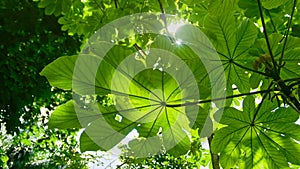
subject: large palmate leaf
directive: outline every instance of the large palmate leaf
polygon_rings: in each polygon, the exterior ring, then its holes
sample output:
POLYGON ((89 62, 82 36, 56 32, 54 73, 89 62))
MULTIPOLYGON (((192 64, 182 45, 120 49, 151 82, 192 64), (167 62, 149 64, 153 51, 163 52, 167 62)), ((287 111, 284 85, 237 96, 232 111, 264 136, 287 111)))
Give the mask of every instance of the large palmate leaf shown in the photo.
MULTIPOLYGON (((257 36, 258 31, 254 24, 250 20, 246 19, 240 21, 234 17, 233 11, 234 7, 232 6, 235 4, 228 1, 223 1, 219 2, 217 10, 218 10, 218 14, 210 14, 206 19, 204 25, 206 33, 214 45, 216 49, 219 54, 224 67, 225 67, 226 78, 230 90, 231 85, 235 84, 240 92, 249 92, 249 88, 250 89, 248 76, 245 72, 239 65, 244 65, 245 61, 245 56, 248 50, 254 42, 257 36)), ((222 68, 216 68, 217 70, 222 68)))
MULTIPOLYGON (((217 53, 212 44, 209 40, 206 35, 197 28, 193 26, 189 25, 184 25, 177 29, 175 36, 175 43, 171 41, 168 37, 164 36, 160 36, 156 37, 155 42, 151 44, 151 48, 159 48, 174 54, 188 66, 192 74, 196 77, 195 80, 197 83, 199 90, 199 95, 200 99, 205 99, 209 96, 212 98, 220 98, 225 97, 226 81, 223 66, 217 53)), ((218 106, 222 107, 224 102, 220 100, 215 102, 218 106)))
POLYGON ((294 123, 298 120, 299 115, 291 108, 276 108, 277 104, 266 100, 256 107, 255 104, 254 98, 249 96, 243 100, 243 112, 234 108, 224 108, 224 112, 221 120, 216 113, 216 118, 220 119, 220 123, 228 126, 219 129, 216 133, 212 143, 212 151, 216 153, 220 153, 220 163, 225 168, 230 168, 237 165, 243 168, 288 168, 288 162, 299 165, 300 161, 297 157, 300 152, 300 146, 296 141, 300 141, 300 136, 299 132, 300 126, 294 123), (245 161, 238 161, 242 159, 245 161))
MULTIPOLYGON (((195 67, 201 63, 199 59, 192 61, 199 64, 190 64, 174 54, 178 49, 166 50, 166 47, 150 49, 145 59, 135 59, 138 53, 129 48, 115 45, 109 51, 105 50, 112 45, 100 42, 101 43, 90 43, 81 56, 63 57, 57 60, 45 67, 41 74, 45 76, 53 86, 65 89, 72 89, 74 93, 82 95, 101 95, 112 94, 114 97, 114 104, 110 106, 104 106, 98 103, 92 103, 82 107, 73 100, 57 108, 51 116, 49 125, 52 127, 63 128, 83 128, 85 129, 80 138, 81 151, 102 149, 100 150, 108 150, 112 148, 121 141, 134 129, 139 132, 139 138, 131 141, 129 145, 132 151, 136 155, 141 157, 156 153, 160 151, 162 147, 175 155, 179 155, 187 152, 190 147, 190 140, 187 134, 191 128, 199 128, 199 131, 204 125, 208 112, 195 103, 189 105, 189 103, 197 101, 201 98, 206 98, 209 94, 208 89, 203 90, 196 79, 194 77, 198 70, 204 74, 203 70, 195 67)), ((190 49, 181 47, 182 53, 191 53, 190 49)))

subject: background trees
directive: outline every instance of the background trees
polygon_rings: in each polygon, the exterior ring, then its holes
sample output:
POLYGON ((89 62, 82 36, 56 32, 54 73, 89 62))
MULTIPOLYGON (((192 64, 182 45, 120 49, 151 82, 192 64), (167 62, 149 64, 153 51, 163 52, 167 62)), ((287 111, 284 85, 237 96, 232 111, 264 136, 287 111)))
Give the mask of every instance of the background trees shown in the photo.
MULTIPOLYGON (((0 143, 1 147, 0 152, 0 168, 60 168, 66 166, 84 168, 87 164, 88 160, 81 155, 78 150, 78 145, 75 138, 76 130, 72 129, 63 131, 53 130, 49 130, 46 124, 48 120, 49 114, 57 105, 64 103, 67 99, 71 97, 70 93, 51 88, 47 81, 38 74, 44 66, 62 55, 69 55, 77 53, 80 50, 81 40, 80 36, 68 36, 66 32, 61 31, 61 27, 57 22, 58 18, 54 16, 48 16, 44 14, 44 10, 38 8, 37 3, 27 0, 24 1, 12 0, 0 2, 1 6, 0 23, 1 41, 0 39, 1 55, 0 70, 1 74, 0 79, 1 94, 0 103, 0 118, 1 126, 0 143)), ((93 157, 85 157, 91 159, 93 157)))
MULTIPOLYGON (((195 101, 185 100, 176 104, 161 102, 161 106, 169 110, 177 110, 186 115, 188 120, 192 119, 189 113, 193 111, 190 107, 199 109, 199 117, 210 114, 213 124, 223 124, 213 130, 214 137, 206 135, 210 141, 211 162, 214 167, 232 168, 236 167, 245 168, 286 168, 300 165, 299 159, 295 158, 300 153, 299 140, 299 125, 295 123, 299 118, 299 80, 300 74, 299 63, 300 45, 299 32, 299 3, 295 0, 276 0, 216 1, 206 0, 202 1, 184 0, 131 1, 115 0, 64 0, 60 1, 42 0, 36 0, 39 8, 43 8, 46 15, 56 16, 63 31, 67 31, 69 36, 59 37, 60 41, 42 41, 43 35, 33 38, 42 44, 47 46, 48 50, 42 50, 31 45, 32 39, 26 39, 16 46, 11 45, 11 53, 4 60, 18 51, 31 49, 30 54, 34 53, 36 58, 27 62, 17 69, 20 73, 11 74, 3 80, 12 79, 8 85, 11 90, 17 81, 25 82, 16 76, 41 59, 42 52, 53 52, 53 56, 74 55, 78 50, 81 42, 85 42, 94 32, 110 22, 124 16, 145 12, 174 14, 199 28, 209 39, 215 47, 223 67, 215 67, 212 71, 224 70, 227 84, 225 98, 215 98, 209 93, 202 93, 201 98, 195 101), (211 103, 218 105, 217 101, 226 99, 226 105, 215 109, 209 109, 211 103), (79 34, 82 39, 80 43, 75 37, 79 34), (27 48, 28 44, 35 49, 27 48), (188 101, 195 104, 186 104, 188 101)), ((203 69, 204 65, 191 50, 187 44, 174 45, 174 41, 168 37, 168 26, 163 22, 159 23, 154 20, 150 25, 154 23, 163 31, 162 35, 153 34, 135 35, 120 40, 104 58, 106 63, 101 67, 98 75, 99 81, 98 87, 102 89, 111 89, 102 82, 101 71, 106 73, 105 79, 111 79, 109 72, 115 71, 114 64, 122 61, 127 53, 139 51, 143 51, 141 55, 145 54, 148 48, 158 48, 175 54, 187 64, 197 81, 197 86, 203 91, 214 88, 214 84, 208 84, 207 78, 208 72, 203 69)), ((61 106, 51 115, 49 126, 53 128, 78 128, 91 129, 92 125, 82 126, 77 120, 70 122, 76 114, 73 107, 77 105, 85 107, 82 111, 93 112, 89 109, 96 105, 102 107, 105 113, 113 115, 106 115, 109 125, 115 128, 125 128, 129 131, 134 128, 139 132, 140 136, 146 138, 157 133, 156 129, 152 131, 151 126, 166 128, 171 126, 156 117, 152 120, 163 122, 158 125, 154 122, 148 125, 139 124, 128 126, 136 122, 122 116, 121 125, 116 117, 120 112, 116 111, 114 106, 118 104, 113 101, 112 96, 108 95, 107 90, 99 90, 96 96, 72 89, 78 97, 64 104, 59 104, 72 98, 69 93, 65 93, 61 102, 52 100, 47 103, 61 106)), ((34 85, 27 89, 35 92, 23 92, 26 90, 12 90, 18 94, 14 95, 26 97, 20 101, 10 96, 14 92, 9 92, 2 94, 8 97, 3 100, 2 116, 9 133, 16 130, 14 126, 22 125, 18 118, 22 116, 26 122, 31 120, 18 110, 37 102, 33 98, 50 98, 46 96, 40 96, 43 92, 37 90, 34 85), (6 113, 11 108, 17 109, 6 113), (25 99, 29 102, 22 103, 25 99)), ((41 74, 47 77, 55 90, 63 89, 70 90, 73 71, 68 71, 63 67, 72 67, 77 56, 63 57, 47 66, 41 74)), ((186 138, 173 149, 168 150, 166 156, 159 156, 158 159, 166 159, 171 163, 172 155, 177 156, 183 155, 189 152, 193 144, 191 139, 186 138)), ((166 75, 160 79, 157 72, 150 73, 155 81, 148 82, 143 76, 150 72, 145 71, 139 76, 135 77, 135 81, 140 82, 147 89, 159 88, 160 82, 170 78, 166 75)), ((92 142, 85 132, 81 136, 81 151, 104 149, 92 142)), ((204 118, 197 118, 195 124, 189 126, 194 138, 199 141, 200 132, 205 122, 204 118)), ((175 38, 179 36, 187 41, 201 38, 190 30, 182 28, 175 38)), ((147 160, 143 162, 132 160, 130 153, 123 158, 124 162, 147 165, 147 160)), ((132 96, 141 96, 139 85, 131 87, 132 96)), ((39 72, 43 66, 56 58, 46 61, 42 59, 36 72, 39 72)), ((166 89, 175 91, 176 85, 170 79, 166 89)), ((44 32, 48 39, 55 35, 55 31, 44 32)), ((146 100, 135 100, 136 106, 144 104, 146 100)), ((87 53, 98 54, 91 48, 86 48, 87 53)), ((18 29, 13 35, 19 34, 30 37, 18 29)), ((48 24, 41 24, 41 32, 45 31, 48 24)), ((3 62, 4 66, 4 72, 8 72, 9 66, 3 62)), ((8 31, 13 29, 3 29, 10 26, 5 23, 2 29, 8 31)), ((93 124, 94 119, 90 118, 87 122, 93 124)), ((129 152, 134 151, 133 147, 128 146, 129 152)), ((196 152, 203 154, 199 146, 196 152)), ((102 45, 93 46, 100 50, 102 45)), ((198 160, 193 152, 192 159, 198 160)), ((3 48, 10 43, 4 42, 3 48)), ((8 7, 10 2, 3 2, 8 7)), ((20 7, 14 10, 24 10, 20 7)), ((158 160, 156 155, 152 160, 158 160)), ((42 99, 41 104, 46 103, 42 99)), ((144 140, 139 137, 138 141, 144 140)), ((175 97, 170 99, 179 99, 175 97)))

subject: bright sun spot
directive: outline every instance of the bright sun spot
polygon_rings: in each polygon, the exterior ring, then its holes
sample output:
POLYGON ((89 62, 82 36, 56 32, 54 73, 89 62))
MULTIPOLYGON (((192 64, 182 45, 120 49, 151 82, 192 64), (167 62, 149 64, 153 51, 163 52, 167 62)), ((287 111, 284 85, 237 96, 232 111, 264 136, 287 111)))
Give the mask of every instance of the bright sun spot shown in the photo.
POLYGON ((170 23, 167 28, 168 28, 169 33, 171 34, 175 34, 177 32, 178 28, 179 28, 184 25, 184 22, 183 21, 179 21, 175 23, 170 23))
POLYGON ((182 44, 182 40, 181 39, 177 39, 176 42, 177 45, 181 45, 182 44))

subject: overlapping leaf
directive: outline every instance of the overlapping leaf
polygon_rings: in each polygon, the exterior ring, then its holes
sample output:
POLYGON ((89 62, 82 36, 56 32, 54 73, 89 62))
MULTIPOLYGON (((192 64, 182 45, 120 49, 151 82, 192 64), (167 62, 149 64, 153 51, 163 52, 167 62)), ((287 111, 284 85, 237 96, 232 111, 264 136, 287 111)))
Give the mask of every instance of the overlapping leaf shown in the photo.
MULTIPOLYGON (((253 62, 254 58, 248 55, 248 50, 253 44, 257 37, 258 30, 250 20, 241 17, 260 18, 256 1, 194 1, 190 0, 179 2, 170 0, 162 2, 164 8, 170 11, 181 9, 181 16, 204 27, 205 33, 213 43, 221 59, 223 67, 213 63, 220 60, 212 57, 211 52, 215 52, 208 41, 203 40, 203 36, 192 29, 185 27, 178 30, 175 35, 175 43, 165 36, 156 38, 145 58, 140 57, 138 61, 134 52, 128 48, 116 46, 109 51, 105 50, 110 45, 103 43, 92 43, 81 56, 62 57, 45 68, 40 74, 47 77, 51 85, 66 90, 72 89, 76 94, 85 95, 104 95, 113 93, 115 105, 111 106, 105 106, 95 103, 86 107, 81 107, 74 101, 70 101, 56 109, 52 115, 49 123, 49 127, 68 128, 86 128, 80 138, 82 151, 93 150, 107 150, 113 147, 128 135, 134 129, 139 132, 139 137, 129 143, 132 152, 138 156, 157 153, 161 146, 165 148, 172 154, 179 155, 187 151, 190 146, 190 141, 186 133, 190 128, 201 129, 206 121, 207 110, 201 108, 196 104, 185 107, 181 105, 197 99, 198 94, 202 100, 210 96, 210 89, 219 89, 220 94, 227 88, 227 96, 232 95, 232 85, 235 84, 240 92, 245 93, 249 92, 250 87, 248 74, 249 68, 248 64, 253 62), (191 77, 186 75, 185 68, 181 65, 187 65, 192 75, 196 77, 196 85, 191 77), (217 81, 221 76, 224 68, 228 86, 220 86, 226 81, 217 81), (177 55, 183 62, 174 59, 172 54, 177 55), (193 7, 192 13, 185 11, 189 7, 193 7), (190 45, 180 44, 182 40, 190 45), (210 73, 216 77, 211 80, 210 73), (242 12, 237 6, 246 10, 242 12), (196 56, 200 50, 201 56, 196 56), (194 90, 196 86, 200 91, 194 90)), ((212 146, 213 152, 221 154, 220 161, 223 168, 231 168, 238 164, 239 168, 287 168, 289 164, 300 164, 297 156, 300 152, 300 146, 295 142, 300 140, 299 127, 295 122, 298 118, 297 114, 290 108, 278 108, 277 103, 264 100, 261 105, 256 106, 253 97, 247 97, 243 103, 243 111, 232 108, 224 108, 224 114, 219 123, 227 125, 216 132, 212 146)), ((49 0, 41 0, 40 7, 46 8, 46 13, 56 15, 70 11, 58 21, 63 25, 63 29, 73 33, 89 35, 98 29, 100 25, 127 14, 144 11, 161 11, 160 7, 156 1, 146 2, 140 1, 134 2, 120 1, 116 6, 99 4, 88 2, 84 4, 77 0, 73 11, 65 8, 60 10, 60 4, 68 1, 55 2, 58 6, 54 7, 49 0), (120 5, 127 9, 116 8, 120 5)), ((285 64, 281 69, 280 75, 283 79, 300 78, 299 67, 299 39, 289 36, 282 62, 285 64)), ((278 7, 289 6, 292 1, 282 0, 261 0, 266 16, 267 31, 283 31, 286 11, 282 10, 278 15, 278 7)), ((284 38, 281 34, 271 34, 268 39, 277 62, 282 52, 284 38)), ((250 79, 252 88, 259 87, 261 80, 267 81, 260 89, 265 89, 271 80, 257 74, 252 74, 250 79)), ((256 56, 269 53, 264 38, 255 42, 258 51, 256 56)), ((159 25, 151 23, 152 19, 148 19, 149 27, 159 25)), ((119 35, 129 30, 118 30, 119 35)), ((112 36, 109 32, 106 36, 112 36)), ((111 1, 102 2, 107 4, 111 1)))
MULTIPOLYGON (((260 16, 258 6, 258 2, 255 0, 242 0, 244 1, 239 1, 238 6, 246 11, 244 11, 245 16, 249 17, 250 18, 256 17, 259 18, 260 16)), ((273 16, 274 15, 278 14, 278 10, 275 9, 279 7, 288 4, 286 3, 291 3, 291 1, 285 0, 261 0, 262 5, 266 10, 267 8, 268 12, 272 12, 271 9, 274 9, 274 11, 276 11, 276 13, 274 12, 272 16, 272 17, 272 19, 276 19, 273 16)), ((278 24, 282 22, 279 20, 277 20, 275 21, 279 21, 279 23, 275 22, 272 24, 278 24)), ((280 15, 281 17, 283 16, 281 15, 280 15)))
MULTIPOLYGON (((299 116, 292 108, 277 108, 277 104, 266 100, 255 108, 254 98, 249 96, 250 97, 245 98, 243 104, 243 112, 234 108, 224 108, 224 112, 222 117, 220 120, 220 124, 228 125, 218 130, 215 134, 212 145, 212 151, 216 153, 221 153, 220 160, 221 165, 225 168, 230 168, 237 165, 244 168, 288 168, 288 162, 299 165, 300 161, 297 157, 300 152, 300 146, 295 140, 299 141, 299 132, 300 126, 295 124, 299 116), (238 161, 244 158, 244 162, 238 161)), ((216 114, 217 120, 219 118, 216 114)))
MULTIPOLYGON (((162 145, 171 153, 178 155, 187 152, 190 146, 190 141, 186 133, 192 127, 196 126, 192 124, 197 119, 197 127, 202 127, 208 112, 204 111, 199 106, 194 104, 192 109, 188 109, 188 115, 186 114, 187 108, 180 106, 182 104, 199 99, 198 83, 193 77, 195 76, 191 70, 198 70, 194 67, 191 67, 171 52, 157 48, 151 49, 147 57, 144 61, 137 60, 133 51, 129 48, 118 46, 114 46, 105 55, 106 49, 110 45, 103 43, 93 43, 85 49, 85 53, 78 56, 60 58, 49 65, 40 73, 47 77, 51 85, 64 89, 72 89, 75 93, 83 95, 103 95, 112 93, 115 96, 114 105, 106 107, 96 103, 89 108, 82 108, 71 101, 57 108, 50 118, 50 126, 61 128, 80 127, 85 128, 84 132, 81 136, 81 147, 82 151, 99 149, 104 150, 110 149, 116 145, 130 133, 134 129, 138 130, 140 138, 132 141, 131 145, 136 145, 131 147, 133 152, 137 152, 143 145, 148 153, 158 152, 162 145), (153 145, 152 138, 155 142, 156 147, 150 146, 153 145), (199 109, 201 117, 197 117, 199 109), (146 140, 142 138, 148 138, 151 140, 146 140)), ((136 153, 137 156, 142 154, 136 153)))
POLYGON ((207 17, 204 25, 205 27, 205 31, 208 36, 213 43, 216 49, 220 55, 220 57, 225 68, 227 78, 227 82, 230 88, 232 84, 236 85, 240 92, 249 92, 250 87, 249 84, 249 80, 244 69, 237 65, 243 65, 245 61, 244 60, 243 56, 246 55, 247 51, 255 41, 258 32, 257 29, 251 21, 246 19, 241 21, 234 17, 233 11, 234 7, 234 4, 228 1, 223 1, 218 7, 218 14, 211 14, 207 17))

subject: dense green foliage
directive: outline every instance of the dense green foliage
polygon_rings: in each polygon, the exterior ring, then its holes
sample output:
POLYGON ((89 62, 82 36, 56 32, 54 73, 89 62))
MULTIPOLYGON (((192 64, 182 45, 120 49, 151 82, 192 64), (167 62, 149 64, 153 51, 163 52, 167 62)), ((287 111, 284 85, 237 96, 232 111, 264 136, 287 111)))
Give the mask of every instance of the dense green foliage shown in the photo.
POLYGON ((62 32, 57 17, 44 15, 44 10, 37 7, 37 3, 27 0, 6 0, 0 2, 1 7, 0 20, 0 32, 1 36, 0 45, 1 50, 0 73, 0 96, 0 126, 1 130, 0 137, 0 168, 61 168, 65 167, 74 168, 82 168, 87 167, 88 162, 95 158, 83 155, 78 151, 78 144, 75 137, 78 130, 74 129, 64 130, 49 130, 46 124, 49 118, 49 114, 55 107, 71 98, 70 94, 57 89, 52 89, 46 79, 40 76, 39 73, 44 66, 62 55, 68 55, 78 53, 81 43, 81 39, 77 36, 68 36, 66 32, 62 32))
MULTIPOLYGON (((210 148, 212 168, 290 168, 300 164, 299 156, 300 152, 300 126, 295 122, 299 119, 300 107, 300 39, 299 28, 300 15, 299 11, 300 5, 296 0, 234 0, 230 1, 218 0, 139 0, 135 1, 117 0, 64 0, 60 1, 44 0, 37 0, 39 8, 45 8, 45 14, 58 16, 61 29, 68 31, 69 35, 82 35, 85 43, 89 37, 101 39, 103 35, 111 38, 109 43, 90 41, 83 49, 81 55, 63 56, 46 66, 40 74, 46 77, 53 87, 73 92, 73 98, 58 107, 50 116, 49 127, 62 129, 75 128, 84 130, 80 137, 80 151, 107 150, 115 146, 133 130, 138 132, 139 136, 128 143, 128 150, 132 156, 141 156, 154 154, 162 149, 168 155, 158 155, 142 162, 133 160, 136 165, 151 165, 150 161, 158 162, 157 166, 163 166, 163 161, 182 167, 188 160, 178 164, 171 159, 183 159, 186 154, 194 150, 190 136, 197 138, 208 137, 210 148), (133 27, 135 20, 126 22, 121 25, 105 30, 106 34, 91 36, 100 28, 121 17, 141 13, 148 13, 146 24, 138 28, 145 34, 138 34, 133 27), (171 20, 164 20, 165 14, 174 14, 195 26, 183 26, 173 35, 168 31, 171 20), (207 42, 198 29, 206 35, 212 44, 201 42, 207 42), (217 88, 221 98, 216 98, 214 92, 217 88), (199 59, 197 49, 201 50, 203 58, 199 59), (216 77, 222 77, 224 72, 225 80, 216 77), (143 69, 137 74, 131 73, 143 69), (207 133, 200 133, 204 128, 207 133), (215 56, 219 57, 219 62, 216 61, 215 56), (216 78, 211 80, 211 74, 216 78), (155 138, 150 141, 146 138, 155 138), (220 101, 226 101, 225 105, 220 101), (215 47, 216 53, 212 52, 215 47)), ((123 159, 127 163, 132 164, 131 157, 123 159)), ((199 146, 198 152, 203 153, 199 146)))
MULTIPOLYGON (((41 77, 38 74, 42 69, 46 65, 55 59, 62 55, 68 55, 77 53, 81 44, 79 38, 72 37, 68 36, 60 30, 60 26, 57 22, 57 18, 50 16, 45 16, 43 10, 37 8, 37 4, 27 1, 1 1, 1 38, 1 66, 0 70, 1 74, 1 99, 0 103, 1 112, 0 117, 2 122, 6 124, 6 127, 9 133, 17 132, 19 127, 22 125, 19 119, 22 115, 26 122, 30 123, 29 121, 33 119, 32 117, 39 114, 39 110, 35 111, 26 111, 23 106, 33 106, 32 102, 45 102, 45 99, 49 99, 52 94, 48 83, 41 77)), ((54 99, 50 103, 55 105, 54 99)))

